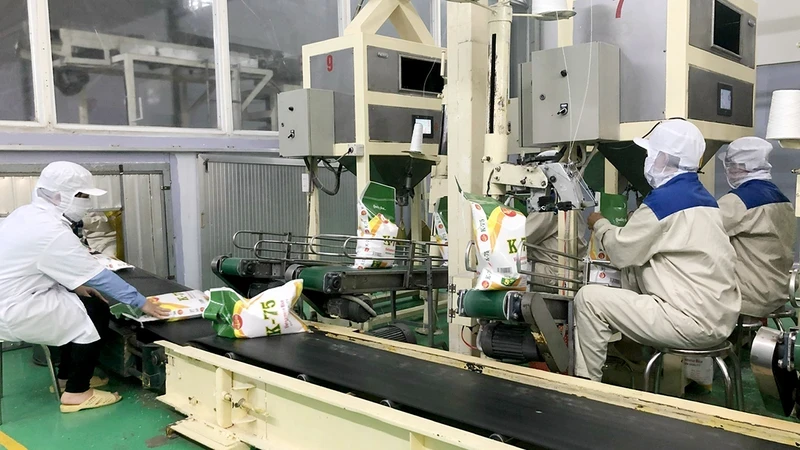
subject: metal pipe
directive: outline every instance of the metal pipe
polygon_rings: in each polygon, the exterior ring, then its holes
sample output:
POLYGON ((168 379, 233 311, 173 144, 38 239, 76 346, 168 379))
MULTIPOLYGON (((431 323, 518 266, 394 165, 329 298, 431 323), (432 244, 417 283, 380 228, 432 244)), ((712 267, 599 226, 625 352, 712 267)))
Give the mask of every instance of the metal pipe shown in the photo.
POLYGON ((437 325, 436 315, 437 303, 433 297, 433 290, 432 283, 433 285, 432 270, 432 260, 429 255, 426 259, 426 272, 427 278, 426 282, 427 286, 427 296, 428 322, 428 341, 429 347, 434 348, 434 343, 435 333, 437 325))
MULTIPOLYGON (((571 283, 575 283, 581 285, 585 282, 582 280, 566 277, 545 274, 543 273, 536 273, 528 271, 524 271, 520 270, 519 273, 526 275, 559 281, 571 283)), ((550 286, 550 288, 561 288, 558 286, 550 286)))
POLYGON ((501 0, 491 7, 493 13, 489 21, 489 28, 490 36, 489 49, 490 53, 488 93, 488 124, 484 142, 484 177, 487 187, 487 195, 497 198, 505 194, 505 187, 492 183, 492 178, 498 165, 506 161, 508 156, 508 113, 510 74, 510 46, 511 36, 512 8, 509 0, 501 0))
POLYGON ((395 322, 397 318, 397 292, 395 291, 391 291, 390 294, 390 298, 391 318, 391 322, 395 322))
MULTIPOLYGON (((563 265, 551 262, 552 261, 547 261, 536 258, 528 258, 529 263, 531 261, 537 263, 547 266, 572 270, 574 270, 575 269, 571 266, 567 265, 563 265)), ((576 270, 580 272, 580 269, 576 270)), ((521 271, 520 269, 520 273, 524 273, 521 271)))
POLYGON ((548 253, 566 258, 571 259, 578 261, 582 261, 584 259, 573 255, 566 253, 548 249, 543 247, 525 242, 523 245, 530 248, 543 252, 548 253))

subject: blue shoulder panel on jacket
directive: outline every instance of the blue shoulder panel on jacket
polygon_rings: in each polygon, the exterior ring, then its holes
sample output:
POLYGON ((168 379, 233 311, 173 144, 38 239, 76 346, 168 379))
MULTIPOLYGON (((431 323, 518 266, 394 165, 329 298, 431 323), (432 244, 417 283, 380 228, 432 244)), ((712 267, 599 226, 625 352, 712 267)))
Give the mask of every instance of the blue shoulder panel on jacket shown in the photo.
POLYGON ((747 209, 751 209, 768 204, 790 202, 788 198, 781 192, 775 184, 767 180, 752 180, 744 183, 730 192, 734 194, 740 198, 745 205, 747 209))
POLYGON ((660 187, 651 191, 649 195, 645 198, 643 203, 647 205, 654 213, 659 221, 675 213, 688 209, 696 207, 710 207, 717 208, 718 204, 714 198, 705 188, 700 181, 697 173, 685 173, 675 177, 660 187))

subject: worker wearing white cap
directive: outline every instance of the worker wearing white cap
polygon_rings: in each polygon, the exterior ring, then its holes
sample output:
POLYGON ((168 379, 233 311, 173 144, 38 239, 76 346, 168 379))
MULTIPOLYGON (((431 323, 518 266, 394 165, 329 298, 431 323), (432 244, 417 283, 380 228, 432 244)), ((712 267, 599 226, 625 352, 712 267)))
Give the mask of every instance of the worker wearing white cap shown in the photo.
POLYGON ((637 286, 624 282, 624 289, 589 284, 580 289, 575 298, 576 328, 576 376, 601 381, 609 340, 614 332, 620 332, 629 339, 647 346, 698 349, 719 344, 730 335, 738 317, 741 300, 734 274, 735 253, 723 226, 722 216, 715 200, 699 181, 697 173, 705 148, 705 141, 700 131, 691 122, 675 119, 658 124, 647 137, 634 142, 647 151, 644 169, 646 179, 653 189, 623 227, 616 227, 596 212, 588 219, 613 265, 626 270, 637 286))
POLYGON ((61 398, 61 412, 71 412, 113 404, 120 399, 119 395, 93 389, 108 382, 93 376, 101 348, 100 339, 107 329, 110 316, 109 308, 101 293, 121 302, 133 305, 154 316, 167 317, 168 311, 145 299, 138 291, 101 265, 82 244, 70 227, 80 221, 91 207, 90 197, 104 195, 105 191, 93 187, 91 173, 81 166, 68 162, 54 162, 44 169, 34 189, 32 203, 16 209, 0 225, 0 253, 4 259, 0 271, 0 339, 61 347, 61 360, 58 377, 65 390, 61 398))
POLYGON ((741 314, 757 317, 764 317, 786 304, 787 275, 791 269, 793 261, 793 249, 796 233, 796 220, 792 204, 771 181, 771 165, 767 159, 773 147, 768 141, 755 137, 745 137, 736 140, 729 145, 727 151, 719 155, 725 168, 727 180, 733 190, 719 199, 719 205, 725 229, 736 252, 735 271, 742 295, 741 314))

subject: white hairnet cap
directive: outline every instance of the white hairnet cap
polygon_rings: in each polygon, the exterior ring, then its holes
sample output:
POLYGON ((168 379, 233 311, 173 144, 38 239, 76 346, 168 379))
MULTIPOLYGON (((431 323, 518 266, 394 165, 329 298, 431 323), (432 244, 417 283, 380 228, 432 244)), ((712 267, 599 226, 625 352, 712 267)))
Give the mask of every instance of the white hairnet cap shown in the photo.
POLYGON ((42 172, 37 183, 37 188, 42 188, 54 192, 66 194, 73 196, 78 193, 82 193, 92 196, 100 196, 106 194, 105 190, 95 188, 92 181, 92 174, 85 168, 77 164, 64 161, 50 163, 42 172))
POLYGON ((771 179, 771 170, 772 166, 768 160, 773 148, 772 144, 765 140, 757 137, 743 137, 732 142, 728 147, 726 151, 720 153, 718 157, 722 161, 726 171, 726 176, 731 187, 735 188, 747 181, 755 179, 762 179, 767 180, 771 179))
POLYGON ((720 153, 719 157, 723 162, 728 163, 743 164, 747 170, 767 169, 771 169, 771 165, 768 161, 769 156, 773 149, 772 144, 765 140, 757 137, 744 137, 736 140, 729 144, 727 151, 720 153))
POLYGON ((680 119, 672 119, 659 123, 647 138, 634 138, 634 143, 647 150, 649 155, 657 152, 665 153, 679 159, 679 169, 687 171, 695 171, 699 169, 700 161, 705 151, 706 146, 704 137, 698 128, 690 122, 680 119))

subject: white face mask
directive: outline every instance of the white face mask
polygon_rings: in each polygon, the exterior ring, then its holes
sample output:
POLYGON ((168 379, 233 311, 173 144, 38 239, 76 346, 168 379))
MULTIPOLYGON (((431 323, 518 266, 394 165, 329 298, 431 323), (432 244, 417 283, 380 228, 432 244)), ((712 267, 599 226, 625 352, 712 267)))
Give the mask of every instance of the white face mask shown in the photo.
POLYGON ((644 175, 648 184, 652 187, 656 188, 656 181, 655 177, 653 173, 655 158, 648 155, 645 161, 644 166, 644 175))
POLYGON ((73 221, 76 222, 83 220, 83 219, 88 212, 91 207, 91 200, 88 198, 82 198, 74 197, 70 206, 64 211, 64 216, 73 221))

